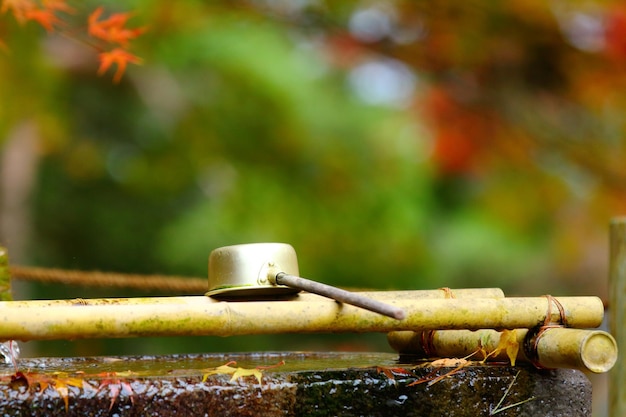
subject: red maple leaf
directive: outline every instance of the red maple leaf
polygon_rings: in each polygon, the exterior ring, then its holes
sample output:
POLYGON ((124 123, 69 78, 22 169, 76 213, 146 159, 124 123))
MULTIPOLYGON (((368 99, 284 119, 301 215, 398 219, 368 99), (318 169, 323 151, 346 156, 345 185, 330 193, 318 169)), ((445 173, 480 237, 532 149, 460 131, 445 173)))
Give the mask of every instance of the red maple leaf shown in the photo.
POLYGON ((91 13, 88 19, 88 33, 92 36, 111 43, 116 43, 124 47, 127 46, 130 40, 134 39, 145 31, 145 28, 138 28, 130 29, 125 27, 128 20, 131 17, 131 13, 118 13, 112 14, 108 19, 99 20, 103 12, 103 8, 99 7, 95 11, 91 13))
POLYGON ((104 377, 97 391, 100 392, 103 388, 108 387, 110 395, 110 400, 109 411, 111 410, 121 392, 129 396, 132 404, 134 404, 134 393, 131 384, 123 379, 119 378, 119 376, 128 376, 134 373, 129 371, 127 372, 105 372, 97 375, 103 377, 104 377))
POLYGON ((45 9, 55 11, 59 11, 71 14, 75 12, 75 9, 68 5, 65 0, 42 0, 42 4, 45 9))
POLYGON ((53 31, 55 25, 57 25, 61 22, 55 14, 56 10, 68 13, 72 13, 74 9, 66 4, 65 0, 45 0, 41 1, 42 7, 37 7, 36 3, 30 0, 2 0, 0 12, 5 13, 10 11, 14 16, 18 22, 22 24, 28 21, 35 21, 43 27, 49 32, 53 31))
POLYGON ((118 65, 114 76, 113 80, 116 84, 120 81, 126 69, 127 63, 141 64, 142 60, 138 57, 121 48, 116 48, 110 51, 99 54, 100 66, 98 70, 98 76, 103 74, 114 64, 118 65))
POLYGON ((55 25, 61 22, 54 13, 54 11, 49 9, 45 9, 33 8, 34 9, 27 10, 24 15, 26 20, 34 21, 38 23, 49 32, 53 31, 54 25, 55 25))
POLYGON ((32 9, 35 7, 34 3, 30 0, 1 0, 0 12, 3 13, 11 12, 18 22, 23 23, 27 20, 25 15, 27 11, 32 9))

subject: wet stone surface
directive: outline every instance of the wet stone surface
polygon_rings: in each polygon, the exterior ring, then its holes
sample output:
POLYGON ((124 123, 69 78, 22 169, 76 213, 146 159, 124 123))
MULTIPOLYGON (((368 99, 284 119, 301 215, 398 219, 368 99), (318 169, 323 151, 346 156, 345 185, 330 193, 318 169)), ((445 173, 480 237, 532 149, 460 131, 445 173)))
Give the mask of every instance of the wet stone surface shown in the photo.
POLYGON ((268 353, 264 354, 192 355, 142 357, 46 358, 20 360, 18 374, 12 366, 0 367, 0 415, 7 416, 246 416, 442 416, 521 416, 574 417, 591 415, 591 385, 582 372, 571 370, 537 370, 533 368, 499 365, 438 368, 428 363, 399 363, 396 354, 340 353, 268 353), (231 361, 229 368, 221 367, 231 361), (237 368, 244 370, 235 375, 237 368), (267 369, 262 367, 280 365, 267 369))

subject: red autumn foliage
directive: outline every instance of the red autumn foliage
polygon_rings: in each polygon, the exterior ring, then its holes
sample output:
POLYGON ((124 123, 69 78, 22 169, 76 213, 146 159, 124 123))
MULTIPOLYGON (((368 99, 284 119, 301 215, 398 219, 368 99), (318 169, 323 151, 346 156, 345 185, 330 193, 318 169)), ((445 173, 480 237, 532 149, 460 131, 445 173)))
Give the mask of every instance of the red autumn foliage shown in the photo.
POLYGON ((605 52, 607 56, 617 62, 623 63, 626 62, 626 6, 620 5, 609 11, 606 17, 604 36, 605 46, 605 52))
POLYGON ((55 12, 73 13, 74 9, 66 4, 65 0, 43 0, 40 5, 36 2, 31 0, 3 0, 0 8, 0 12, 5 13, 10 12, 19 23, 23 24, 29 21, 33 21, 39 24, 50 33, 54 30, 54 26, 62 22, 55 12))
POLYGON ((88 17, 88 33, 92 36, 110 43, 116 43, 123 47, 127 47, 130 41, 144 32, 146 28, 138 28, 130 29, 125 27, 127 20, 131 17, 131 13, 118 13, 112 14, 108 19, 99 20, 103 12, 103 8, 99 7, 88 17))
POLYGON ((490 121, 484 113, 478 109, 469 109, 457 101, 451 93, 443 88, 434 87, 423 99, 424 115, 427 121, 433 126, 435 139, 433 154, 433 160, 442 174, 461 174, 474 172, 480 161, 480 156, 489 140, 491 133, 490 121))
MULTIPOLYGON (((128 63, 141 64, 141 59, 128 51, 131 41, 145 32, 145 28, 129 28, 125 26, 132 13, 114 13, 105 19, 101 19, 104 9, 100 7, 88 15, 88 35, 98 40, 98 44, 87 43, 100 51, 98 56, 100 63, 98 74, 102 76, 114 63, 117 67, 113 80, 116 84, 121 80, 128 63)), ((10 14, 21 24, 31 21, 38 23, 49 33, 62 31, 64 22, 58 13, 76 13, 75 9, 67 4, 65 0, 0 0, 0 14, 10 14)), ((0 50, 9 51, 6 45, 0 38, 0 50)), ((66 36, 76 37, 71 31, 67 31, 66 36)))
POLYGON ((116 64, 117 69, 113 78, 114 83, 118 83, 121 79, 126 69, 127 63, 132 63, 139 64, 142 62, 140 58, 132 54, 121 48, 116 48, 110 51, 99 53, 100 66, 98 70, 98 74, 101 75, 105 73, 113 64, 116 64))
POLYGON ((17 21, 23 24, 27 20, 26 16, 26 12, 30 9, 34 7, 34 3, 29 0, 2 0, 2 4, 0 8, 0 12, 4 14, 10 11, 17 21))
POLYGON ((54 26, 59 24, 61 22, 55 14, 53 10, 47 9, 32 8, 34 9, 27 10, 25 14, 25 18, 38 23, 45 29, 49 32, 51 32, 54 30, 54 26))

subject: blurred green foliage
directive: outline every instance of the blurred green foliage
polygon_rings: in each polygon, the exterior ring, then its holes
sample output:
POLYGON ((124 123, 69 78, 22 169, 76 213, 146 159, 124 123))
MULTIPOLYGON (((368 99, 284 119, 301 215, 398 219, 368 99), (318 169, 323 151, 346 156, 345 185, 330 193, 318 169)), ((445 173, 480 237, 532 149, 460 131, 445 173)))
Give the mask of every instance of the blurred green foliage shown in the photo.
MULTIPOLYGON (((28 246, 16 258, 21 263, 81 269, 205 276, 208 253, 216 247, 240 243, 277 241, 291 243, 298 253, 302 275, 339 286, 388 289, 500 286, 510 293, 578 293, 597 289, 596 282, 604 278, 595 254, 604 250, 603 226, 611 214, 623 207, 619 157, 624 151, 620 107, 624 104, 609 82, 622 62, 609 53, 610 37, 594 51, 573 43, 567 24, 577 12, 582 17, 616 16, 619 9, 609 3, 552 10, 542 2, 375 2, 332 5, 314 2, 217 2, 144 0, 124 3, 87 1, 75 6, 84 14, 101 4, 115 11, 133 10, 133 21, 150 29, 137 40, 134 52, 146 61, 141 67, 130 67, 119 86, 98 75, 94 51, 74 39, 46 33, 31 24, 20 26, 7 15, 0 15, 0 35, 11 51, 0 58, 0 137, 9 143, 20 123, 36 125, 37 178, 22 209, 31 214, 28 246), (604 76, 606 88, 593 91, 590 81, 604 76)), ((332 346, 346 348, 343 337, 279 338, 169 340, 165 343, 129 341, 48 344, 47 352, 69 354, 275 349, 332 346)), ((136 293, 32 286, 32 297, 132 296, 136 293)), ((348 347, 382 347, 378 338, 359 336, 348 347)), ((11 253, 12 236, 2 235, 11 253)))

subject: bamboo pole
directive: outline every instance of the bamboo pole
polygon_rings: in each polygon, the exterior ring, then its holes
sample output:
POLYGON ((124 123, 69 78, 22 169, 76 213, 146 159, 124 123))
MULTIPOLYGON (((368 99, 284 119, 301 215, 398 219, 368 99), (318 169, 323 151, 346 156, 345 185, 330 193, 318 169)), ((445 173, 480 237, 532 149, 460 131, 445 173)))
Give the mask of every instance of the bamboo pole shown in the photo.
MULTIPOLYGON (((618 348, 624 351, 626 347, 626 305, 626 217, 612 219, 610 226, 610 265, 609 269, 610 289, 610 329, 617 341, 618 348)), ((626 416, 626 363, 622 355, 610 374, 609 393, 609 416, 614 417, 621 417, 626 416)))
POLYGON ((4 247, 0 246, 0 301, 12 301, 11 281, 11 277, 9 269, 8 256, 8 250, 4 247))
MULTIPOLYGON (((614 338, 604 331, 563 328, 547 328, 536 337, 536 341, 532 339, 533 333, 529 334, 529 329, 514 329, 514 335, 519 349, 515 355, 516 362, 522 361, 531 362, 542 368, 568 368, 601 373, 609 371, 614 365, 617 359, 617 346, 614 338)), ((488 353, 497 351, 500 342, 501 332, 489 328, 477 331, 461 330, 444 330, 431 332, 416 332, 408 331, 390 332, 387 337, 391 347, 402 355, 409 355, 423 358, 436 357, 465 357, 482 349, 488 353)), ((506 348, 488 358, 489 360, 506 361, 510 360, 506 348)), ((482 359, 479 355, 476 360, 482 359)))
MULTIPOLYGON (((434 290, 379 291, 358 291, 357 293, 377 300, 386 301, 402 300, 407 301, 432 300, 448 298, 465 299, 486 298, 504 298, 505 296, 502 290, 498 288, 480 288, 458 289, 441 288, 434 290)), ((17 307, 75 306, 80 305, 108 305, 162 304, 169 304, 195 298, 203 299, 206 297, 154 297, 83 299, 79 298, 70 299, 34 300, 17 301, 9 305, 17 307)), ((326 298, 310 293, 303 292, 289 296, 279 296, 275 298, 267 298, 256 301, 261 301, 265 300, 269 302, 285 301, 294 302, 316 302, 321 300, 330 301, 326 298)), ((235 298, 222 301, 238 302, 253 302, 235 298)), ((209 298, 212 302, 221 302, 222 298, 209 298)))
MULTIPOLYGON (((287 333, 386 332, 398 330, 470 329, 531 328, 544 323, 550 310, 549 322, 559 322, 561 318, 558 309, 549 307, 552 301, 544 297, 473 299, 384 299, 408 312, 405 320, 396 320, 352 306, 335 302, 324 297, 308 294, 294 297, 291 301, 249 301, 233 302, 219 301, 203 296, 88 300, 18 301, 0 302, 0 340, 37 340, 152 336, 209 335, 220 336, 287 333)), ((603 303, 598 297, 560 297, 556 299, 563 308, 568 325, 577 328, 598 327, 603 317, 603 303)), ((372 298, 381 300, 379 293, 368 293, 372 298)))

